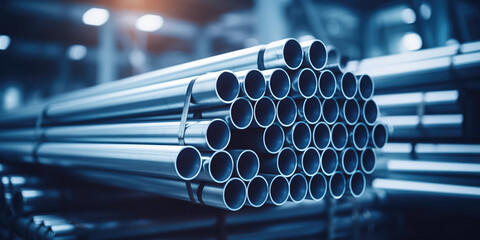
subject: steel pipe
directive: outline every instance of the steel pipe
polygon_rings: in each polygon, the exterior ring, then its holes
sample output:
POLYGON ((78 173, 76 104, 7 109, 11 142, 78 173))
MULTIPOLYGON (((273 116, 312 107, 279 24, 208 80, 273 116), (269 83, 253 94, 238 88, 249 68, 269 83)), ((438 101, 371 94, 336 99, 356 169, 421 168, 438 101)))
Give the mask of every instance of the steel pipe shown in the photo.
POLYGON ((331 69, 334 74, 337 81, 337 87, 336 96, 340 98, 349 99, 354 99, 357 93, 358 89, 358 85, 356 76, 351 72, 343 72, 338 68, 334 69, 331 69))
POLYGON ((361 153, 360 158, 360 162, 361 170, 366 174, 372 174, 375 169, 376 165, 376 155, 375 151, 371 148, 367 148, 361 153))
POLYGON ((285 140, 285 135, 283 130, 281 126, 275 123, 268 127, 264 129, 260 128, 255 128, 240 130, 232 130, 232 138, 228 148, 237 149, 251 149, 257 152, 274 154, 279 152, 282 148, 285 140))
POLYGON ((332 71, 328 70, 324 70, 319 72, 317 86, 318 92, 322 98, 327 99, 333 98, 335 96, 337 87, 337 82, 335 76, 332 71))
POLYGON ((339 122, 339 123, 334 124, 331 129, 332 138, 331 140, 331 144, 332 146, 335 150, 339 151, 343 150, 346 146, 348 141, 348 132, 346 127, 345 124, 339 122))
POLYGON ((286 203, 290 195, 290 188, 288 179, 283 176, 277 175, 272 175, 266 174, 264 175, 263 175, 269 184, 269 196, 267 200, 267 202, 278 206, 282 205, 286 203))
POLYGON ((304 122, 296 122, 293 126, 288 129, 286 136, 286 143, 295 148, 293 149, 299 150, 297 151, 302 151, 306 150, 309 146, 311 142, 312 136, 310 128, 308 124, 304 122))
POLYGON ((330 127, 324 122, 320 122, 315 125, 315 126, 313 130, 312 139, 313 145, 319 150, 323 150, 327 148, 330 144, 332 136, 331 134, 330 127))
POLYGON ((340 154, 341 164, 341 168, 345 174, 350 175, 354 174, 354 173, 357 169, 359 161, 357 152, 352 148, 351 147, 344 149, 340 154))
POLYGON ((362 102, 362 107, 361 114, 363 123, 364 121, 367 125, 371 126, 375 124, 378 118, 379 114, 379 110, 377 105, 375 101, 371 100, 368 100, 363 103, 362 102))
POLYGON ((254 69, 255 70, 248 70, 235 73, 239 81, 243 96, 245 96, 249 99, 254 101, 258 100, 265 95, 266 91, 266 82, 265 78, 262 73, 258 70, 254 69))
POLYGON ((299 43, 302 47, 303 51, 303 60, 302 67, 305 68, 312 68, 317 71, 320 70, 325 67, 326 64, 328 59, 327 58, 327 51, 326 47, 322 41, 318 40, 309 40, 311 41, 306 41, 299 43))
POLYGON ((315 96, 312 97, 307 99, 303 99, 298 101, 298 115, 300 119, 305 121, 309 124, 315 124, 320 121, 320 120, 322 116, 322 106, 321 102, 319 98, 315 96))
POLYGON ((336 170, 338 166, 338 155, 336 151, 332 148, 326 148, 321 154, 321 169, 322 173, 328 176, 333 175, 336 170))
POLYGON ((234 167, 233 157, 226 151, 218 151, 211 153, 202 153, 202 167, 200 172, 197 177, 195 177, 196 180, 200 180, 213 182, 218 183, 223 183, 227 181, 232 175, 234 167))
POLYGON ((308 191, 308 184, 307 180, 304 175, 298 173, 289 178, 289 189, 290 195, 289 200, 294 201, 292 202, 298 203, 302 201, 306 198, 308 191))
POLYGON ((286 71, 282 69, 272 69, 268 70, 261 71, 264 76, 266 80, 268 89, 268 93, 267 95, 277 100, 280 100, 288 96, 291 86, 291 82, 290 77, 286 71))
POLYGON ((341 55, 337 48, 331 45, 328 45, 326 49, 327 49, 327 63, 325 67, 325 68, 329 68, 340 67, 341 63, 340 64, 341 59, 341 55))
POLYGON ((235 165, 235 170, 234 175, 238 177, 244 181, 249 181, 253 179, 259 172, 260 167, 260 163, 258 155, 254 151, 246 149, 248 150, 227 150, 232 155, 235 165))
POLYGON ((298 165, 298 169, 308 176, 312 176, 318 172, 320 168, 321 162, 321 158, 320 154, 318 150, 312 147, 308 147, 305 151, 301 152, 297 152, 298 165))
POLYGON ((264 128, 268 127, 273 124, 276 118, 277 114, 277 110, 274 101, 268 97, 264 97, 262 98, 254 104, 254 121, 251 126, 255 126, 264 128))
POLYGON ((267 180, 262 176, 255 176, 247 185, 247 200, 246 205, 254 207, 260 207, 264 205, 267 201, 269 194, 269 186, 267 180))
POLYGON ((395 172, 416 173, 420 173, 450 175, 456 175, 469 176, 480 175, 480 164, 476 163, 458 162, 451 162, 435 161, 431 160, 427 161, 410 159, 406 160, 402 159, 387 159, 387 165, 388 171, 395 172))
POLYGON ((438 137, 442 138, 463 137, 463 132, 464 114, 433 114, 431 115, 424 115, 420 116, 416 115, 402 116, 393 116, 381 117, 380 120, 392 127, 391 137, 396 138, 433 138, 438 137))
POLYGON ((335 199, 339 199, 345 194, 346 188, 346 181, 344 175, 340 172, 338 171, 333 174, 333 175, 329 177, 329 190, 331 197, 333 197, 335 199))
POLYGON ((363 150, 367 147, 369 139, 369 133, 368 129, 366 125, 362 123, 358 123, 357 125, 351 126, 348 127, 349 131, 349 145, 354 147, 355 149, 359 150, 363 150))
POLYGON ((358 82, 357 87, 358 85, 358 91, 356 97, 359 100, 365 100, 363 101, 369 100, 373 97, 375 89, 373 80, 372 79, 369 75, 365 74, 364 75, 358 76, 357 75, 358 82))
POLYGON ((322 116, 324 121, 329 124, 333 124, 337 121, 339 117, 340 111, 338 103, 335 99, 326 99, 323 101, 322 108, 322 116))
POLYGON ((347 125, 353 125, 357 123, 360 119, 361 112, 360 107, 360 106, 357 100, 353 99, 349 100, 341 101, 340 104, 342 107, 340 114, 341 119, 345 121, 347 125))
POLYGON ((323 199, 326 195, 328 189, 327 182, 326 176, 320 173, 316 173, 316 174, 310 177, 308 183, 308 192, 307 199, 311 199, 315 201, 319 201, 323 199))
POLYGON ((317 78, 315 72, 312 70, 308 68, 302 68, 294 73, 291 77, 292 79, 292 84, 291 88, 290 95, 291 96, 295 98, 310 98, 314 96, 317 90, 317 78))
POLYGON ((287 97, 283 99, 278 101, 276 106, 277 112, 276 116, 278 121, 281 126, 285 127, 289 127, 293 125, 297 117, 297 106, 294 100, 290 97, 287 97))
POLYGON ((370 138, 369 145, 376 148, 383 148, 387 142, 388 138, 388 131, 387 126, 382 123, 377 123, 372 127, 370 129, 371 133, 370 134, 370 138))
POLYGON ((262 155, 260 158, 260 172, 264 173, 275 174, 279 174, 288 177, 294 174, 297 166, 297 157, 295 151, 289 147, 284 147, 278 154, 272 155, 262 155))

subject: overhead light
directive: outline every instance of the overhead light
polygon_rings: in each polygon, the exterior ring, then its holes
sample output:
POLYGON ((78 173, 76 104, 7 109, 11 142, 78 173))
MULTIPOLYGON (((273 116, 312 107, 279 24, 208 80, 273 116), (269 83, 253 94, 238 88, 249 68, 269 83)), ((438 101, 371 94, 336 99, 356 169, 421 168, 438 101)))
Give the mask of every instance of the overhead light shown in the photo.
POLYGON ((410 8, 406 8, 401 11, 401 17, 403 21, 407 24, 411 24, 415 22, 416 20, 416 15, 414 11, 410 8))
POLYGON ((146 14, 137 19, 135 26, 138 30, 148 32, 152 32, 156 31, 162 27, 164 22, 164 19, 160 16, 158 15, 146 14))
POLYGON ((412 32, 411 32, 404 34, 401 40, 402 49, 405 51, 412 51, 420 49, 422 46, 422 39, 419 34, 412 32))
POLYGON ((87 53, 87 49, 85 46, 81 45, 72 45, 67 49, 67 53, 66 51, 68 57, 73 60, 79 60, 83 59, 86 55, 87 53))
POLYGON ((11 41, 9 36, 5 35, 0 35, 0 50, 6 50, 9 46, 11 41))
POLYGON ((109 18, 109 14, 108 10, 101 8, 91 8, 84 13, 82 17, 83 24, 95 26, 100 26, 107 22, 109 18))

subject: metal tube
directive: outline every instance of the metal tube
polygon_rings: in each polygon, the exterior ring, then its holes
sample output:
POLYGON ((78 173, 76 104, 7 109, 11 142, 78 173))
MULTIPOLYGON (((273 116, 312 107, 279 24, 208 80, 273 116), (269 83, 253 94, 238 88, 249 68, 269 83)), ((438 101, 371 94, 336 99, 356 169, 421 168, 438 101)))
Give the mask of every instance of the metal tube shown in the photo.
POLYGON ((327 49, 327 63, 325 67, 326 68, 330 68, 340 66, 341 55, 337 48, 331 45, 328 45, 326 49, 327 49))
POLYGON ((396 172, 417 173, 437 174, 462 175, 467 175, 471 176, 480 174, 480 164, 476 163, 454 162, 426 161, 414 160, 392 159, 387 160, 387 165, 388 171, 396 172))
POLYGON ((331 141, 332 135, 330 129, 330 127, 324 122, 320 122, 315 125, 315 126, 313 130, 312 138, 313 144, 318 150, 322 150, 326 149, 329 145, 331 141))
POLYGON ((308 147, 305 151, 301 152, 297 152, 298 165, 298 169, 308 176, 312 176, 318 172, 320 168, 321 162, 321 158, 320 154, 318 150, 312 147, 308 147))
POLYGON ((346 188, 346 181, 344 175, 340 172, 338 171, 333 174, 333 175, 329 177, 329 190, 331 197, 333 197, 335 199, 339 199, 345 194, 346 188))
POLYGON ((234 73, 239 80, 242 92, 242 95, 246 96, 250 100, 256 101, 265 95, 266 91, 266 81, 264 75, 258 70, 254 69, 252 70, 248 70, 234 73))
POLYGON ((235 170, 234 175, 238 177, 244 181, 249 181, 253 179, 258 174, 260 167, 260 163, 258 155, 254 151, 246 149, 248 150, 227 150, 233 157, 235 165, 235 170))
POLYGON ((362 171, 366 174, 372 174, 375 169, 376 165, 376 155, 374 150, 372 149, 374 148, 367 148, 363 151, 362 152, 360 158, 360 164, 362 171))
POLYGON ((388 130, 386 126, 382 123, 376 123, 371 129, 369 145, 376 148, 383 148, 387 142, 388 138, 388 130))
POLYGON ((302 201, 306 198, 308 191, 308 184, 307 180, 304 175, 298 173, 289 178, 289 185, 290 191, 289 189, 290 195, 289 200, 294 201, 292 202, 298 203, 302 201))
POLYGON ((254 207, 259 207, 263 206, 266 202, 268 198, 269 194, 269 186, 267 180, 262 176, 255 176, 247 185, 247 200, 246 205, 254 207))
POLYGON ((337 81, 337 87, 336 96, 346 99, 353 99, 356 95, 358 90, 358 86, 357 79, 353 73, 351 72, 343 72, 337 67, 338 68, 331 69, 334 74, 337 81))
POLYGON ((307 68, 312 68, 317 71, 325 67, 326 64, 328 59, 327 58, 327 51, 326 47, 322 41, 318 40, 309 40, 311 41, 306 41, 299 43, 302 47, 303 51, 303 55, 304 59, 303 60, 302 67, 307 68))
POLYGON ((355 149, 359 150, 363 150, 367 147, 369 138, 369 133, 368 129, 366 125, 362 123, 358 123, 357 125, 351 126, 348 127, 349 131, 349 145, 354 147, 355 149))
MULTIPOLYGON (((244 129, 250 126, 253 120, 253 108, 250 102, 245 98, 241 97, 236 99, 231 103, 229 107, 225 108, 226 107, 215 109, 210 109, 206 110, 201 113, 202 118, 223 118, 231 126, 237 129, 244 129)), ((177 119, 181 119, 179 115, 177 119)))
POLYGON ((291 82, 290 77, 286 71, 282 69, 269 69, 271 70, 267 70, 261 71, 265 78, 267 83, 268 91, 266 95, 270 96, 276 100, 280 100, 288 96, 291 86, 291 82))
POLYGON ((310 128, 308 124, 304 122, 296 122, 292 127, 288 129, 286 136, 286 143, 294 147, 294 149, 299 150, 297 151, 302 151, 306 150, 309 146, 311 142, 312 136, 310 128))
POLYGON ((251 126, 263 127, 261 128, 266 128, 273 124, 275 120, 277 113, 276 107, 274 101, 268 97, 264 97, 255 103, 254 108, 254 121, 251 126))
POLYGON ((348 141, 348 133, 345 124, 339 122, 335 124, 334 124, 332 128, 331 129, 332 138, 331 143, 332 147, 336 150, 339 151, 343 150, 346 146, 348 141))
POLYGON ((379 110, 377 105, 375 101, 371 100, 366 100, 362 105, 361 115, 362 117, 362 121, 366 123, 366 124, 370 126, 374 125, 378 118, 379 112, 379 110))
POLYGON ((275 174, 279 174, 288 177, 294 174, 297 166, 297 157, 294 150, 289 147, 284 147, 278 154, 274 155, 264 155, 260 156, 260 172, 264 173, 275 174))
POLYGON ((328 176, 333 175, 336 170, 338 166, 338 155, 336 151, 332 148, 326 148, 321 154, 321 169, 323 173, 324 174, 328 176))
POLYGON ((315 72, 312 70, 308 68, 303 68, 295 72, 295 74, 291 76, 292 80, 292 84, 291 88, 290 95, 291 96, 295 98, 310 98, 314 96, 317 90, 317 78, 315 72))
POLYGON ((431 138, 440 137, 444 138, 461 137, 463 136, 463 132, 464 114, 433 114, 431 115, 424 115, 420 116, 416 115, 402 116, 393 116, 381 117, 380 120, 392 127, 391 137, 396 138, 431 138))
POLYGON ((283 176, 277 175, 273 175, 265 174, 263 175, 269 184, 269 198, 268 196, 267 202, 278 206, 282 205, 286 203, 290 195, 290 190, 289 183, 288 179, 283 176))
POLYGON ((349 147, 349 148, 344 149, 340 154, 341 164, 341 168, 345 174, 350 175, 354 174, 354 173, 357 169, 359 160, 358 155, 354 148, 349 147))
POLYGON ((322 108, 322 115, 323 119, 326 123, 331 125, 338 121, 340 111, 338 103, 335 99, 326 99, 323 101, 322 108))
POLYGON ((375 89, 373 80, 372 79, 369 75, 365 74, 364 75, 358 76, 357 75, 358 81, 358 91, 356 97, 359 100, 363 100, 365 101, 370 99, 373 97, 375 89))
POLYGON ((312 97, 307 99, 303 99, 298 101, 299 104, 298 109, 298 115, 301 120, 305 120, 308 124, 315 124, 320 121, 320 120, 322 116, 322 106, 321 102, 319 98, 315 96, 312 97))
POLYGON ((307 198, 315 201, 319 201, 323 199, 326 196, 328 188, 327 183, 327 181, 326 176, 320 173, 316 173, 316 174, 309 178, 308 185, 308 193, 307 198))
POLYGON ((237 149, 251 149, 257 152, 274 154, 279 152, 283 146, 285 139, 285 135, 283 130, 281 126, 275 123, 268 127, 264 129, 260 128, 252 128, 241 130, 232 130, 232 137, 231 142, 228 148, 237 149))
POLYGON ((289 127, 293 125, 297 117, 297 106, 294 100, 290 97, 287 97, 283 99, 278 101, 276 106, 277 112, 277 119, 281 126, 285 127, 289 127))
POLYGON ((353 125, 357 123, 359 121, 361 113, 360 106, 357 100, 353 99, 349 100, 345 100, 340 102, 342 108, 340 112, 340 117, 349 125, 353 125))
POLYGON ((200 172, 197 177, 195 177, 196 180, 200 180, 213 182, 218 183, 223 183, 227 181, 232 175, 234 167, 234 163, 232 157, 228 152, 224 151, 219 151, 211 153, 202 153, 202 168, 200 172))
POLYGON ((335 76, 332 71, 328 70, 324 70, 319 72, 317 86, 318 91, 321 97, 325 99, 329 99, 334 97, 336 93, 337 86, 337 82, 335 76))

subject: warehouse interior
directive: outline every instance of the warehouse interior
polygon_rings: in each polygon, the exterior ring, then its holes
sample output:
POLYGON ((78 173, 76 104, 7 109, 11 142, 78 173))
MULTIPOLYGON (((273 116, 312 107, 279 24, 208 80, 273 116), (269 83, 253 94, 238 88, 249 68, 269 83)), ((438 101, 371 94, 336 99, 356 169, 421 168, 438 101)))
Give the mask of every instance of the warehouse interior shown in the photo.
POLYGON ((480 27, 480 2, 473 0, 232 0, 228 1, 214 0, 135 0, 1 0, 0 9, 0 239, 480 239, 480 27), (234 103, 255 111, 244 128, 234 120, 246 116, 232 114, 234 103), (274 78, 282 73, 288 78, 288 90, 282 98, 275 93, 274 78), (300 81, 310 73, 314 79, 314 92, 309 96, 300 81), (333 94, 322 92, 320 79, 333 79, 333 94), (247 91, 247 78, 259 73, 262 83, 247 91), (280 167, 282 157, 296 159, 291 172, 280 167), (355 92, 350 98, 346 84, 349 73, 355 80, 355 92), (308 154, 318 155, 316 169, 309 173, 308 154), (318 103, 319 112, 317 120, 311 120, 307 109, 318 103), (239 159, 248 154, 255 156, 256 160, 241 167, 239 159), (336 104, 337 113, 331 121, 328 117, 330 103, 336 104), (293 118, 289 124, 281 117, 289 117, 290 112, 282 114, 293 103, 293 118), (335 155, 335 165, 328 171, 327 157, 330 153, 335 155), (301 55, 298 64, 287 60, 295 57, 297 44, 301 55), (347 162, 349 151, 356 159, 351 171, 347 162), (358 146, 357 139, 364 127, 364 146, 358 146), (198 169, 182 167, 188 161, 197 163, 198 169), (264 193, 258 204, 250 193, 264 193), (272 121, 261 119, 270 112, 273 107, 272 121), (280 188, 288 190, 284 200, 276 200, 283 192, 280 188), (253 187, 264 180, 267 190, 253 187), (313 52, 314 43, 320 50, 318 58, 313 52), (265 139, 270 128, 271 145, 265 139), (349 117, 354 111, 357 117, 353 122, 349 117), (337 189, 340 175, 344 185, 337 189), (244 198, 237 200, 240 187, 244 198), (326 192, 315 194, 314 187, 326 192), (306 60, 317 57, 321 63, 306 60), (355 185, 358 176, 363 184, 355 185))

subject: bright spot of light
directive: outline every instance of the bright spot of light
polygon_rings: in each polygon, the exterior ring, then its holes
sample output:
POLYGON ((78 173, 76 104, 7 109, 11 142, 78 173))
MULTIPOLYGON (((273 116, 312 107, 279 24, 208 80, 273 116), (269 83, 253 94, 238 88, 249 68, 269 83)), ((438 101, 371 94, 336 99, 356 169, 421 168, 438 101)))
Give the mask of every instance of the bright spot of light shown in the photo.
POLYGON ((5 35, 0 35, 0 50, 6 50, 9 46, 11 41, 9 36, 5 35))
POLYGON ((100 26, 107 22, 109 18, 109 14, 108 10, 101 8, 91 8, 84 13, 82 17, 83 24, 95 26, 100 26))
POLYGON ((426 20, 427 20, 431 17, 432 11, 431 7, 428 3, 424 2, 420 5, 420 13, 422 17, 426 20))
POLYGON ((14 86, 10 86, 5 90, 3 98, 3 109, 6 110, 14 109, 20 105, 21 95, 20 89, 14 86))
POLYGON ((86 55, 87 53, 87 49, 85 46, 81 45, 71 45, 67 50, 67 55, 70 59, 75 60, 79 60, 83 59, 86 55))
POLYGON ((402 48, 406 51, 412 51, 420 49, 422 46, 422 40, 420 36, 416 33, 412 32, 409 32, 404 35, 401 40, 402 48))
POLYGON ((164 19, 160 16, 158 15, 146 14, 137 19, 135 26, 138 30, 148 32, 152 32, 156 31, 162 27, 164 23, 164 19))
POLYGON ((135 67, 139 68, 144 66, 146 62, 146 57, 144 53, 140 50, 134 50, 130 53, 129 58, 129 60, 131 64, 135 67))
POLYGON ((406 8, 401 11, 401 17, 403 21, 407 24, 411 24, 415 22, 416 20, 416 15, 414 11, 410 8, 406 8))

